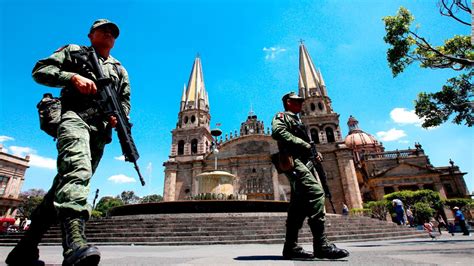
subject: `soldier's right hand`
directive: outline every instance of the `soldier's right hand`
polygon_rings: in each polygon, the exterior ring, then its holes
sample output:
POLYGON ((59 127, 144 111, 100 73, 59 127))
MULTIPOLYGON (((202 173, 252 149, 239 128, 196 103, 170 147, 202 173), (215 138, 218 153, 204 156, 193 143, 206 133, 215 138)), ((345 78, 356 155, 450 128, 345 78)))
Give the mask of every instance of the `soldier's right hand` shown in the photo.
POLYGON ((82 94, 93 94, 97 93, 97 88, 94 82, 95 81, 93 81, 78 74, 75 74, 71 79, 72 84, 73 84, 78 91, 82 94))

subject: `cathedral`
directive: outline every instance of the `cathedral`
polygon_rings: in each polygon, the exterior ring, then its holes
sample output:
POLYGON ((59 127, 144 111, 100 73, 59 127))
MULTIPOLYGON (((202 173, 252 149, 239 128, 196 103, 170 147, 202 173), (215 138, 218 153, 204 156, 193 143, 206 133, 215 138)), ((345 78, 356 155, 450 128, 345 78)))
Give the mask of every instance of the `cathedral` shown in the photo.
MULTIPOLYGON (((429 189, 440 192, 443 198, 467 197, 468 191, 464 179, 465 174, 450 160, 450 166, 436 167, 431 164, 421 145, 417 142, 414 149, 387 151, 377 139, 360 128, 357 119, 351 116, 348 121, 349 133, 344 138, 341 133, 339 114, 333 110, 327 88, 321 73, 315 66, 303 42, 299 48, 299 95, 304 98, 303 110, 300 115, 302 121, 308 128, 311 136, 324 158, 323 165, 328 179, 328 183, 338 214, 343 203, 350 208, 362 208, 362 203, 373 200, 379 200, 386 194, 401 190, 429 189)), ((205 88, 201 59, 196 56, 187 86, 183 90, 176 128, 172 130, 172 141, 169 159, 165 162, 164 201, 192 200, 200 190, 199 174, 214 171, 217 164, 218 170, 227 172, 236 177, 232 182, 234 194, 243 195, 246 200, 289 200, 290 194, 289 182, 284 174, 278 174, 270 159, 271 155, 279 151, 269 131, 253 112, 250 112, 246 120, 240 124, 240 130, 217 138, 211 134, 210 119, 209 96, 205 88), (214 144, 218 149, 218 153, 212 152, 214 144)))

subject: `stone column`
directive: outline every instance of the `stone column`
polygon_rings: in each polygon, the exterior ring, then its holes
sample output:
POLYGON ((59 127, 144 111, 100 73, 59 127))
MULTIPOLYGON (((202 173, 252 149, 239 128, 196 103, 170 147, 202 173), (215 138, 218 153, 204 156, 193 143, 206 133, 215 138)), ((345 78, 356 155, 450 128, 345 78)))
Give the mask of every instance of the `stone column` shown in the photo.
POLYGON ((343 188, 344 200, 349 208, 363 208, 361 195, 353 161, 352 159, 351 152, 347 149, 336 151, 336 154, 339 170, 341 177, 341 181, 343 188))
POLYGON ((175 201, 176 185, 176 177, 177 173, 176 170, 170 170, 166 169, 165 172, 164 192, 163 193, 163 201, 175 201))
POLYGON ((273 187, 274 200, 280 200, 280 189, 278 177, 278 173, 273 164, 270 166, 272 179, 273 187))

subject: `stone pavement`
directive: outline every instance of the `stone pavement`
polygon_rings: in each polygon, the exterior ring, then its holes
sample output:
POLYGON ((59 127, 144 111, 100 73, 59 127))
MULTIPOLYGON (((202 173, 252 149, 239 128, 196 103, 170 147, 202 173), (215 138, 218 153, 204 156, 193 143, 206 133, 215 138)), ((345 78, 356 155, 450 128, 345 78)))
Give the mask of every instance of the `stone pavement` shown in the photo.
MULTIPOLYGON (((355 242, 338 243, 338 246, 348 249, 352 254, 348 259, 335 261, 324 260, 310 261, 291 261, 283 260, 281 256, 282 245, 266 244, 220 245, 172 246, 99 246, 102 253, 101 265, 312 265, 442 265, 474 265, 474 236, 463 236, 458 233, 455 237, 445 233, 435 241, 428 238, 419 238, 399 240, 355 242)), ((41 246, 40 250, 42 259, 49 265, 60 265, 62 261, 61 246, 41 246)), ((4 259, 12 247, 0 247, 0 255, 1 261, 0 265, 4 265, 4 259)), ((303 247, 310 249, 310 244, 303 247)))

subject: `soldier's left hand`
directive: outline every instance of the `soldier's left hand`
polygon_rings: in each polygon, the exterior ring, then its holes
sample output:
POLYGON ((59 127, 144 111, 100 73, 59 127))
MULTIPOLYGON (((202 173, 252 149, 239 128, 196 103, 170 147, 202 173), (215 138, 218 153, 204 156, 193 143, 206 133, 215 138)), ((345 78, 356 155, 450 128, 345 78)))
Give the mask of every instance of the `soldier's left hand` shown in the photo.
POLYGON ((117 124, 117 118, 114 116, 109 116, 109 121, 108 121, 111 127, 114 128, 115 128, 115 127, 117 124))

